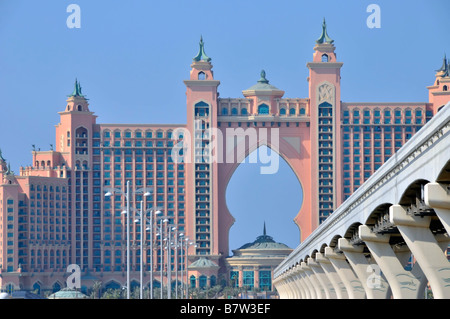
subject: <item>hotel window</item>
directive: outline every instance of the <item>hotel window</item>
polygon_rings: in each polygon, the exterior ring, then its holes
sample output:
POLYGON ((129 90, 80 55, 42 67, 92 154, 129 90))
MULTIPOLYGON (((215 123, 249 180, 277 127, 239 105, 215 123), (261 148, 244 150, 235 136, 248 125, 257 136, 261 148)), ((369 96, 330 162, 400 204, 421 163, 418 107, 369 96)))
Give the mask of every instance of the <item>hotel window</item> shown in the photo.
POLYGON ((254 272, 252 271, 243 271, 243 286, 244 288, 253 289, 254 285, 254 272))
POLYGON ((269 114, 269 106, 265 104, 262 104, 258 106, 258 114, 269 114))

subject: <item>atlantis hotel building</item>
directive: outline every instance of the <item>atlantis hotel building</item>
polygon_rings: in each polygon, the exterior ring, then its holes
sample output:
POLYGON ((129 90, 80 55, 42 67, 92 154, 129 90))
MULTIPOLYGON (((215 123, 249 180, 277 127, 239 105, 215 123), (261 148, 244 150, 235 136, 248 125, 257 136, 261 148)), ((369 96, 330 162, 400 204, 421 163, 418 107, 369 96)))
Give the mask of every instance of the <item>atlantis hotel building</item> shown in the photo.
POLYGON ((100 280, 105 288, 125 286, 128 252, 132 281, 138 283, 141 264, 145 273, 144 285, 149 286, 149 270, 154 270, 155 285, 160 284, 159 272, 163 269, 166 282, 169 271, 188 270, 189 285, 198 287, 211 286, 223 280, 229 281, 231 274, 257 280, 258 274, 264 273, 265 283, 273 268, 238 266, 226 261, 229 256, 228 235, 234 220, 226 205, 225 194, 228 183, 240 161, 224 162, 210 161, 199 155, 213 144, 212 127, 226 134, 227 130, 257 133, 257 140, 239 138, 244 157, 263 144, 271 147, 289 164, 302 186, 303 198, 301 207, 294 219, 303 240, 431 118, 439 115, 439 109, 450 100, 450 65, 445 58, 431 85, 427 102, 407 103, 350 103, 341 101, 340 71, 343 64, 336 57, 334 41, 328 36, 325 21, 315 45, 312 61, 307 63, 308 71, 309 96, 302 98, 284 97, 284 91, 269 83, 264 71, 256 84, 242 91, 243 97, 219 98, 218 87, 220 83, 214 76, 210 57, 206 55, 203 40, 185 81, 187 118, 184 125, 132 124, 100 124, 78 82, 59 113, 60 120, 55 129, 55 149, 32 151, 32 165, 20 168, 19 174, 14 174, 0 152, 0 290, 23 290, 56 291, 66 286, 67 267, 74 263, 81 268, 81 284, 87 287, 100 280), (168 244, 157 233, 165 224, 178 227, 174 231, 196 244, 175 248, 175 238, 170 256, 161 247, 168 244), (193 149, 184 153, 188 160, 182 162, 173 160, 171 149, 181 141, 193 149), (153 225, 133 222, 140 216, 141 201, 148 218, 158 209, 166 220, 163 226, 160 217, 153 215, 153 225), (127 219, 122 213, 128 202, 130 209, 130 244, 127 250, 127 219), (124 196, 129 182, 129 200, 124 196), (180 128, 191 134, 178 135, 180 128), (260 134, 264 128, 270 134, 260 134), (111 197, 104 195, 113 189, 111 197), (277 141, 271 133, 276 131, 277 141), (144 243, 141 253, 141 238, 144 243))

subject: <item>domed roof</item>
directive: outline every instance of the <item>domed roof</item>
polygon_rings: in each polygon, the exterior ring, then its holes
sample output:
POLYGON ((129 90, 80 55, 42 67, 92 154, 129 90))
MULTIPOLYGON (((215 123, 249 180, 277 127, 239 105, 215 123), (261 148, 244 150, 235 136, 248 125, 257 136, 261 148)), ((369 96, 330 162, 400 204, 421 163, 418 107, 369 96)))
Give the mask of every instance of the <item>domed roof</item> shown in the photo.
POLYGON ((200 268, 215 268, 219 267, 217 264, 210 260, 204 257, 202 257, 200 258, 188 266, 189 269, 200 268))
POLYGON ((263 69, 261 72, 261 77, 257 82, 256 84, 247 89, 243 91, 244 96, 251 96, 255 94, 267 95, 269 94, 270 95, 283 96, 284 93, 285 92, 270 84, 269 83, 269 82, 266 78, 266 73, 263 69))
POLYGON ((257 237, 257 239, 253 242, 245 244, 238 249, 240 250, 249 249, 291 249, 291 248, 284 244, 275 242, 272 237, 266 234, 266 227, 264 222, 264 224, 263 235, 257 237))
POLYGON ((84 294, 74 289, 68 288, 64 288, 59 291, 52 294, 47 298, 50 299, 84 299, 88 297, 84 294))

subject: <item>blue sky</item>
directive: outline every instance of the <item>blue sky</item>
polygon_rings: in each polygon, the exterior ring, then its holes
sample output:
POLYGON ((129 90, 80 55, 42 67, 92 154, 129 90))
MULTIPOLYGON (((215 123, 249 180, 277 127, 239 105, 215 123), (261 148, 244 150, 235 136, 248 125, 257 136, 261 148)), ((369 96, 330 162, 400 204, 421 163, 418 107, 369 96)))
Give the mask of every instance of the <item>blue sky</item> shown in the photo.
MULTIPOLYGON (((261 69, 265 69, 270 83, 286 91, 285 97, 307 97, 307 62, 311 61, 315 41, 320 35, 322 20, 326 18, 329 36, 335 40, 338 59, 343 62, 341 99, 346 102, 400 102, 428 101, 426 86, 433 83, 435 70, 440 68, 444 51, 449 54, 450 4, 448 0, 417 1, 359 0, 326 0, 316 1, 284 0, 277 1, 257 0, 177 0, 155 1, 131 0, 127 1, 47 0, 42 1, 0 0, 0 148, 16 173, 20 166, 31 164, 31 144, 45 150, 55 143, 54 126, 59 120, 58 112, 64 109, 66 96, 72 92, 74 80, 78 78, 100 123, 185 123, 186 112, 184 80, 188 78, 192 59, 197 52, 199 39, 203 34, 207 53, 212 59, 216 79, 220 80, 220 97, 242 97, 242 91, 258 81, 261 69), (81 7, 81 29, 68 29, 66 7, 73 2, 81 7), (369 15, 365 8, 372 3, 379 5, 381 12, 381 29, 369 29, 365 21, 369 15)), ((230 247, 235 248, 260 236, 264 219, 270 236, 293 247, 298 245, 299 233, 292 221, 301 204, 301 187, 289 167, 283 162, 278 174, 272 176, 260 175, 258 168, 249 164, 238 168, 229 185, 228 204, 237 221, 231 230, 230 247), (276 197, 268 198, 263 194, 272 189, 277 189, 276 197)))

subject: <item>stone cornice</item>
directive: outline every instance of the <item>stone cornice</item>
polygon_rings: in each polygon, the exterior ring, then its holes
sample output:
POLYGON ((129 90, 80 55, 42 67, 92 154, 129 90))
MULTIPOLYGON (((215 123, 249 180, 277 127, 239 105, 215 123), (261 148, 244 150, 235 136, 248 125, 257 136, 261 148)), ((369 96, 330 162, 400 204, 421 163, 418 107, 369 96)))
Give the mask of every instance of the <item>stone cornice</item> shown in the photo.
POLYGON ((306 64, 309 69, 316 68, 320 69, 329 68, 340 68, 343 66, 343 62, 310 62, 306 64))
POLYGON ((215 80, 185 80, 183 81, 187 87, 209 87, 213 86, 215 87, 219 86, 220 82, 221 81, 215 80))

